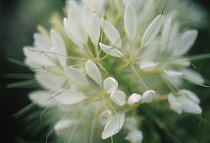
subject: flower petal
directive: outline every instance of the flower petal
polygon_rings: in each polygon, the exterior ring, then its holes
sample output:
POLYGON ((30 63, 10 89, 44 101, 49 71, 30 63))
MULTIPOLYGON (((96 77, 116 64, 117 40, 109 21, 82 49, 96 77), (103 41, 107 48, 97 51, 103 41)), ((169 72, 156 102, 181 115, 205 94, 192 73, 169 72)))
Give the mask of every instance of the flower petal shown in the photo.
POLYGON ((169 77, 174 78, 179 78, 184 74, 182 72, 171 70, 164 70, 164 71, 169 77))
POLYGON ((196 30, 187 30, 187 31, 183 33, 183 34, 180 38, 180 40, 179 45, 178 45, 176 50, 174 50, 174 55, 179 56, 186 54, 187 51, 192 47, 196 40, 198 33, 198 31, 196 30))
POLYGON ((29 99, 33 102, 39 106, 43 108, 45 108, 50 105, 50 106, 54 106, 56 103, 52 97, 52 95, 51 97, 52 93, 47 91, 37 90, 39 91, 35 91, 29 94, 29 99))
POLYGON ((121 113, 117 114, 111 118, 109 122, 108 122, 104 128, 104 131, 102 133, 102 139, 106 139, 118 133, 121 129, 124 123, 125 117, 125 115, 121 113))
POLYGON ((185 58, 182 57, 180 58, 178 58, 174 61, 176 65, 184 67, 186 67, 190 66, 191 63, 189 62, 190 60, 184 57, 185 58))
POLYGON ((198 82, 199 83, 204 84, 205 82, 204 78, 197 72, 193 70, 189 69, 182 69, 181 72, 183 72, 184 76, 190 79, 190 81, 198 82))
POLYGON ((29 66, 34 67, 38 66, 39 67, 48 66, 52 66, 56 65, 50 60, 51 59, 54 60, 51 56, 49 60, 49 56, 48 58, 44 53, 36 52, 37 51, 35 50, 39 51, 41 50, 36 48, 30 47, 24 47, 23 50, 24 54, 26 57, 26 64, 29 66), (33 51, 34 49, 35 51, 33 51))
POLYGON ((81 42, 80 42, 72 35, 71 28, 69 21, 65 18, 64 19, 63 24, 64 22, 64 27, 65 31, 69 37, 72 41, 74 43, 79 47, 82 48, 83 46, 81 42))
POLYGON ((178 102, 173 103, 172 101, 170 104, 171 109, 175 111, 176 113, 181 114, 182 112, 182 104, 178 102))
POLYGON ((66 75, 69 79, 71 82, 71 83, 75 83, 78 87, 82 87, 82 88, 87 86, 88 84, 88 82, 85 76, 84 76, 85 74, 83 73, 78 69, 71 67, 66 67, 65 66, 64 71, 66 75))
POLYGON ((140 102, 141 99, 141 95, 139 94, 134 93, 131 95, 130 96, 128 99, 128 104, 134 104, 135 103, 140 102))
POLYGON ((171 102, 178 102, 176 98, 173 94, 170 93, 168 96, 168 101, 171 102))
POLYGON ((33 35, 34 41, 34 46, 42 50, 43 51, 49 52, 51 47, 52 47, 52 43, 51 43, 50 39, 38 33, 36 33, 33 35))
MULTIPOLYGON (((170 39, 171 37, 170 36, 171 32, 172 22, 172 18, 168 18, 170 19, 167 19, 163 26, 163 30, 161 32, 161 42, 163 46, 161 48, 162 51, 166 50, 166 49, 168 45, 169 44, 165 44, 168 42, 171 43, 168 41, 172 39, 170 39), (163 45, 164 44, 166 45, 163 45)), ((173 36, 172 38, 174 38, 173 36)))
POLYGON ((90 6, 92 10, 93 8, 94 12, 95 10, 98 15, 102 15, 104 11, 104 9, 106 5, 106 0, 85 0, 85 4, 89 6, 89 8, 90 6))
POLYGON ((88 30, 87 28, 88 32, 89 36, 90 36, 91 40, 94 45, 98 45, 98 43, 100 35, 100 22, 99 18, 97 14, 93 14, 90 18, 90 19, 87 25, 88 25, 88 30))
POLYGON ((60 49, 53 47, 52 46, 51 51, 52 53, 56 53, 54 55, 58 61, 60 65, 65 66, 67 65, 67 61, 65 56, 60 49))
POLYGON ((65 57, 67 54, 66 47, 64 42, 62 38, 56 31, 52 30, 51 29, 50 34, 51 40, 53 45, 53 49, 52 47, 51 50, 53 53, 61 54, 59 55, 54 55, 58 60, 60 64, 60 65, 65 66, 67 65, 66 57, 65 57))
POLYGON ((116 91, 117 87, 118 89, 118 82, 112 77, 108 77, 108 78, 104 80, 104 85, 103 83, 104 87, 104 88, 108 94, 113 92, 116 91))
POLYGON ((141 131, 136 129, 130 132, 129 133, 126 137, 127 138, 124 138, 132 143, 141 143, 143 139, 143 135, 141 131))
POLYGON ((107 123, 110 119, 112 115, 112 112, 110 110, 106 110, 104 111, 100 114, 98 119, 101 125, 106 125, 107 123))
POLYGON ((116 57, 122 57, 123 55, 119 50, 111 47, 103 44, 101 43, 99 43, 100 48, 106 53, 109 55, 116 57))
POLYGON ((157 64, 155 63, 141 63, 140 66, 141 69, 146 72, 149 71, 150 71, 154 70, 157 66, 157 64))
POLYGON ((151 90, 148 90, 144 92, 142 96, 141 102, 144 103, 148 103, 152 102, 155 97, 155 93, 156 95, 155 91, 151 90))
POLYGON ((126 101, 126 96, 124 92, 122 91, 118 91, 120 90, 116 91, 115 91, 110 94, 112 95, 110 95, 112 100, 117 104, 121 106, 125 105, 126 101))
POLYGON ((184 94, 185 95, 190 99, 197 104, 201 103, 200 102, 200 99, 198 97, 195 93, 191 91, 186 89, 181 89, 183 90, 179 90, 180 94, 184 94))
POLYGON ((87 32, 88 32, 88 27, 87 23, 88 23, 91 17, 94 13, 89 7, 85 6, 82 10, 81 12, 81 16, 82 22, 87 32))
POLYGON ((64 42, 62 38, 56 31, 52 30, 50 32, 51 39, 53 46, 59 49, 63 55, 66 55, 67 51, 66 53, 66 47, 64 42))
POLYGON ((55 131, 58 135, 61 135, 66 132, 67 129, 69 129, 69 127, 75 124, 75 121, 70 120, 68 119, 64 119, 66 120, 62 120, 56 123, 54 127, 55 131))
POLYGON ((126 118, 125 123, 125 127, 130 131, 132 131, 136 129, 137 127, 137 119, 135 117, 131 116, 131 117, 126 118))
MULTIPOLYGON (((64 77, 60 76, 55 76, 54 74, 50 73, 47 71, 37 71, 35 75, 35 78, 41 86, 45 89, 52 91, 56 91, 62 88, 64 85, 66 81, 64 77)), ((50 70, 53 72, 58 73, 59 73, 59 70, 56 70, 55 68, 50 70)))
POLYGON ((82 101, 88 97, 86 96, 81 92, 68 89, 69 90, 66 90, 55 97, 56 100, 62 104, 67 105, 75 104, 82 101))
POLYGON ((185 97, 178 97, 179 102, 183 105, 182 106, 183 111, 194 114, 201 114, 202 112, 202 110, 200 106, 191 100, 185 97))
POLYGON ((75 39, 81 43, 85 44, 87 41, 87 34, 84 28, 83 27, 80 17, 74 12, 72 11, 70 11, 68 15, 68 21, 67 25, 68 24, 67 26, 69 26, 69 29, 68 29, 71 34, 75 39))
POLYGON ((100 72, 98 68, 95 63, 89 60, 86 62, 86 64, 85 68, 87 73, 96 83, 101 84, 102 82, 102 77, 100 72))
POLYGON ((137 30, 137 18, 135 9, 129 2, 126 6, 124 13, 124 26, 126 34, 129 40, 132 41, 135 39, 137 30))
POLYGON ((168 99, 170 106, 170 108, 176 112, 176 113, 181 114, 182 112, 182 104, 178 102, 176 98, 173 94, 169 94, 168 99))
POLYGON ((162 15, 158 15, 151 23, 146 30, 143 35, 141 43, 144 47, 145 46, 148 44, 155 38, 159 31, 161 27, 163 21, 163 17, 162 15))
POLYGON ((117 30, 109 21, 105 20, 102 18, 101 21, 101 26, 104 32, 107 37, 111 42, 112 44, 119 48, 121 48, 122 44, 122 42, 120 36, 120 35, 117 30))

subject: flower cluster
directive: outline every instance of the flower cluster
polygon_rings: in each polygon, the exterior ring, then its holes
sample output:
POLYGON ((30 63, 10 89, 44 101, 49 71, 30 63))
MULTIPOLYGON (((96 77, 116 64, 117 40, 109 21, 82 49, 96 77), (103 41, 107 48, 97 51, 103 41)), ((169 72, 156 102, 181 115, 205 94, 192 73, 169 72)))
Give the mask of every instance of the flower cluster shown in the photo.
POLYGON ((185 79, 193 83, 203 84, 204 80, 200 74, 190 69, 190 59, 183 57, 193 45, 198 34, 197 30, 192 29, 182 30, 176 18, 179 13, 172 10, 167 14, 163 13, 168 3, 163 4, 153 0, 125 0, 121 1, 109 0, 84 0, 79 2, 73 1, 69 1, 69 6, 70 10, 67 17, 63 21, 63 25, 56 23, 54 28, 48 33, 46 29, 40 27, 40 33, 34 34, 34 45, 31 47, 26 46, 23 50, 26 57, 25 62, 35 73, 35 77, 38 82, 43 88, 43 90, 34 91, 29 96, 30 100, 43 108, 53 109, 55 108, 59 109, 60 120, 55 121, 54 130, 59 136, 64 137, 70 142, 99 142, 111 137, 120 132, 125 136, 125 139, 133 143, 140 143, 143 139, 143 134, 139 127, 139 117, 135 111, 137 107, 154 101, 167 100, 170 108, 179 114, 186 112, 200 115, 202 111, 199 105, 199 98, 192 91, 182 88, 185 79), (158 11, 161 7, 162 11, 158 11))

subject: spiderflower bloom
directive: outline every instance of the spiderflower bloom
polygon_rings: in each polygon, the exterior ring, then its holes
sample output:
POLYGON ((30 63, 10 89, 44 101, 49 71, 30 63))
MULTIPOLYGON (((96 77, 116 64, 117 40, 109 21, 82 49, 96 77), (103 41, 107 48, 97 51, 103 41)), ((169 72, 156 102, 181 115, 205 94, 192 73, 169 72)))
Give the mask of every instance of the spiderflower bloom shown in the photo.
POLYGON ((58 109, 60 120, 55 120, 53 130, 62 138, 68 142, 102 142, 110 137, 113 142, 113 136, 119 134, 132 143, 140 143, 143 139, 143 134, 139 127, 141 126, 140 117, 135 111, 144 104, 149 107, 153 105, 153 101, 157 102, 168 99, 168 107, 179 114, 186 112, 200 115, 202 111, 199 105, 199 98, 191 91, 186 89, 182 89, 182 83, 186 80, 202 85, 204 80, 200 74, 188 68, 190 65, 190 60, 184 56, 194 43, 198 34, 197 30, 192 29, 184 30, 179 25, 179 21, 175 20, 178 13, 166 14, 164 13, 167 3, 164 5, 154 1, 125 1, 84 0, 79 2, 74 1, 70 1, 70 10, 67 17, 63 19, 63 25, 56 23, 54 28, 49 35, 44 28, 40 28, 40 33, 34 35, 35 42, 33 47, 26 47, 23 49, 26 57, 25 62, 35 73, 35 77, 38 82, 44 89, 32 92, 29 97, 32 101, 41 107, 50 110, 58 109), (162 11, 158 12, 159 7, 162 7, 162 11), (80 137, 82 133, 84 137, 80 137))

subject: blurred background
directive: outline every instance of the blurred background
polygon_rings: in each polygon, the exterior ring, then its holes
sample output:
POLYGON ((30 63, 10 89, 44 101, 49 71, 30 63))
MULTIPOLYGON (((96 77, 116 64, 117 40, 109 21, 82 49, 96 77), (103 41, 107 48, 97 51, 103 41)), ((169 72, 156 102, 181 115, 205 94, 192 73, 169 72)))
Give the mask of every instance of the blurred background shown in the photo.
MULTIPOLYGON (((49 21, 50 18, 55 11, 64 16, 63 11, 65 0, 0 0, 0 75, 0 142, 9 143, 20 143, 37 141, 41 138, 29 136, 24 130, 24 120, 14 118, 14 114, 30 103, 27 96, 33 89, 29 88, 21 89, 23 88, 6 88, 6 85, 16 82, 20 82, 25 78, 33 78, 32 72, 26 68, 16 64, 12 63, 10 58, 15 59, 19 61, 23 61, 24 57, 22 50, 23 45, 33 45, 33 33, 37 31, 37 24, 44 25, 44 26, 50 28, 49 21), (27 75, 23 75, 22 79, 14 78, 7 78, 13 76, 7 73, 27 73, 27 75)), ((200 120, 193 116, 185 118, 180 121, 180 126, 189 130, 190 135, 197 138, 202 143, 206 143, 210 142, 210 89, 197 86, 195 86, 193 91, 198 94, 201 99, 201 106, 203 110, 203 121, 199 127, 200 120)), ((190 51, 189 55, 204 54, 210 53, 210 18, 204 18, 207 22, 207 26, 199 30, 199 35, 196 44, 190 51)), ((210 85, 210 56, 209 59, 201 60, 193 62, 197 69, 196 70, 200 72, 206 80, 208 85, 210 85)), ((209 17, 210 7, 210 0, 190 0, 197 3, 205 10, 209 17)), ((192 141, 188 143, 197 143, 197 139, 192 141)))

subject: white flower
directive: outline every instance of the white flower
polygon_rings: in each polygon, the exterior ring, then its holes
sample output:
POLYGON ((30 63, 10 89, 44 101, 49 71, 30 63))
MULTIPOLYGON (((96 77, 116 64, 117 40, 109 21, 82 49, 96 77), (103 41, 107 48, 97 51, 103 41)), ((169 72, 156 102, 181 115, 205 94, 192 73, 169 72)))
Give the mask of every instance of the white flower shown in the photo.
MULTIPOLYGON (((184 78, 194 83, 203 84, 204 80, 201 75, 194 71, 189 69, 190 59, 184 57, 196 40, 198 33, 195 29, 181 32, 182 28, 177 20, 177 14, 172 13, 175 8, 164 10, 160 13, 165 3, 162 6, 162 0, 158 3, 154 0, 145 1, 141 0, 128 0, 116 1, 94 0, 82 0, 80 1, 68 1, 68 5, 69 11, 67 17, 63 19, 63 25, 54 22, 53 30, 49 34, 42 29, 39 33, 34 34, 34 45, 31 47, 24 47, 23 51, 26 57, 25 62, 35 73, 35 78, 43 89, 31 93, 29 97, 34 103, 43 108, 49 108, 48 110, 56 111, 60 119, 53 119, 55 123, 54 128, 57 134, 63 136, 71 142, 81 142, 85 141, 81 137, 85 130, 86 136, 90 136, 90 141, 98 142, 100 135, 103 140, 109 138, 123 130, 128 135, 124 138, 133 143, 141 143, 143 139, 143 133, 139 129, 139 125, 144 122, 139 122, 138 114, 137 116, 134 110, 143 103, 148 103, 148 106, 154 106, 150 103, 154 100, 161 104, 158 99, 165 99, 162 91, 167 92, 169 102, 171 109, 181 115, 182 111, 199 115, 202 111, 199 105, 200 101, 198 97, 190 90, 179 89, 184 78), (69 135, 70 131, 75 132, 75 135, 69 135), (110 10, 105 10, 107 6, 110 10)), ((148 115, 143 114, 142 120, 148 115)))

